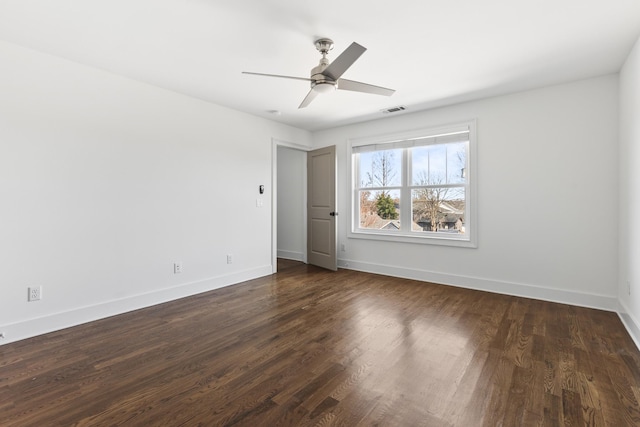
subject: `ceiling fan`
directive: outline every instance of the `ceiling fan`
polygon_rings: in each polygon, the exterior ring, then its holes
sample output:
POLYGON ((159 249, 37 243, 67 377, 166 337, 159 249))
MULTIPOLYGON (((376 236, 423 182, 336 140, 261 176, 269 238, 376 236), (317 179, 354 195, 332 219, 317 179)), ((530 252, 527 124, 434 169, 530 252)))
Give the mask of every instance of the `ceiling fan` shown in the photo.
POLYGON ((316 48, 322 55, 319 65, 311 69, 310 78, 250 72, 242 72, 245 74, 301 80, 309 81, 311 86, 310 90, 298 108, 304 108, 308 106, 319 93, 327 93, 336 89, 354 91, 389 96, 393 94, 395 90, 356 81, 340 78, 343 74, 367 49, 354 42, 332 62, 330 63, 327 57, 328 52, 333 48, 333 40, 326 38, 322 38, 315 41, 316 48))

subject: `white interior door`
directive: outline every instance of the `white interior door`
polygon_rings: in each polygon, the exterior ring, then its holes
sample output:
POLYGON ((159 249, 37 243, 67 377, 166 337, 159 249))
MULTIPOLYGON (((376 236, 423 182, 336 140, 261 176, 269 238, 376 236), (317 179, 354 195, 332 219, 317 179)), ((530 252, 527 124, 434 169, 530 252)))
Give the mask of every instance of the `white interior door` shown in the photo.
POLYGON ((307 194, 307 219, 308 223, 307 230, 307 247, 308 263, 332 270, 337 270, 337 254, 336 191, 336 164, 335 145, 308 152, 307 159, 308 189, 307 194))

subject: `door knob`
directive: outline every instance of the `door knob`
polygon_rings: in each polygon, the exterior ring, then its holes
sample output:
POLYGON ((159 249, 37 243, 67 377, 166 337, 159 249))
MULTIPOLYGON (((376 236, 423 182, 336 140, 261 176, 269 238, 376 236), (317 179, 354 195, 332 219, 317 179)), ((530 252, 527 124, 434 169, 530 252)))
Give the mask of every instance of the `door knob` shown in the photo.
POLYGON ((338 216, 338 213, 336 212, 330 212, 329 215, 332 216, 338 216))

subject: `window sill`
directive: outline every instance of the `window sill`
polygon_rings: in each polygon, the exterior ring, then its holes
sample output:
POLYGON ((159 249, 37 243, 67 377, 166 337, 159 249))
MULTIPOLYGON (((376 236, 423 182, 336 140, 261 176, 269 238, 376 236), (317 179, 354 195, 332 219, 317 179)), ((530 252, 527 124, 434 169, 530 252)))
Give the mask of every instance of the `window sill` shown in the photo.
POLYGON ((412 235, 371 231, 349 231, 347 237, 350 238, 394 242, 429 245, 450 246, 454 247, 477 248, 477 243, 470 238, 471 236, 458 237, 448 236, 448 237, 433 235, 412 235))

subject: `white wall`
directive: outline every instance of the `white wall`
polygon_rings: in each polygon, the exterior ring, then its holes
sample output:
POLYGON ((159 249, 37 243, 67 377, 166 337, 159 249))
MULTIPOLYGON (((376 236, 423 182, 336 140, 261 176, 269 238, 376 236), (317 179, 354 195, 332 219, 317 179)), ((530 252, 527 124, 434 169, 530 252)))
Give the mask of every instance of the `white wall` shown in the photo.
POLYGON ((278 257, 306 262, 306 241, 305 228, 306 212, 305 208, 306 196, 306 152, 284 146, 277 146, 277 249, 278 257))
POLYGON ((617 121, 617 75, 587 80, 411 114, 314 133, 314 148, 337 144, 339 171, 339 209, 346 214, 339 217, 339 243, 346 245, 346 252, 339 252, 339 265, 350 268, 581 305, 612 309, 616 309, 618 188, 617 121), (372 136, 459 122, 477 118, 478 152, 478 249, 363 240, 345 237, 349 225, 349 184, 346 174, 348 157, 346 139, 372 136))
POLYGON ((640 213, 640 176, 631 166, 640 164, 638 112, 640 63, 637 44, 620 77, 620 127, 622 146, 618 159, 618 76, 609 76, 308 134, 309 133, 11 45, 0 41, 0 256, 5 267, 0 279, 0 330, 5 336, 3 343, 271 273, 271 168, 272 138, 318 147, 338 145, 339 179, 339 240, 347 249, 339 253, 341 265, 350 268, 615 310, 618 297, 629 313, 627 320, 640 317, 640 272, 634 262, 640 252, 640 232, 631 226, 619 247, 615 219, 627 224, 640 213), (479 151, 478 249, 471 249, 346 239, 349 184, 346 178, 346 140, 462 121, 477 118, 479 151), (27 303, 27 286, 43 285, 43 301, 27 303), (259 184, 265 184, 264 208, 256 208, 259 184), (173 261, 182 260, 185 272, 179 275, 172 274, 173 261), (624 295, 626 276, 632 281, 634 300, 624 295), (226 264, 227 253, 234 254, 234 264, 226 264))
POLYGON ((0 286, 0 331, 5 333, 3 343, 271 273, 271 167, 272 137, 310 146, 309 133, 12 45, 0 41, 0 257, 3 267, 0 286), (27 303, 27 286, 43 286, 43 300, 27 303), (260 183, 266 186, 263 209, 255 206, 260 183), (173 275, 173 261, 183 261, 184 273, 173 275), (226 254, 234 254, 233 264, 226 264, 226 254))
POLYGON ((640 347, 640 186, 640 38, 629 56, 621 71, 619 88, 620 98, 620 182, 619 229, 620 242, 619 257, 619 279, 618 294, 621 305, 621 317, 636 342, 640 347))

